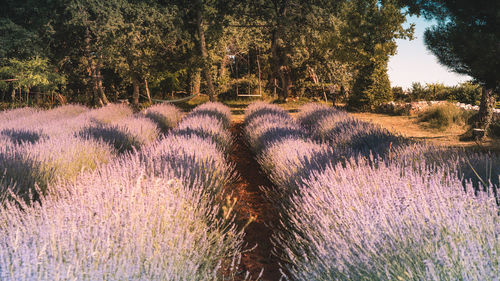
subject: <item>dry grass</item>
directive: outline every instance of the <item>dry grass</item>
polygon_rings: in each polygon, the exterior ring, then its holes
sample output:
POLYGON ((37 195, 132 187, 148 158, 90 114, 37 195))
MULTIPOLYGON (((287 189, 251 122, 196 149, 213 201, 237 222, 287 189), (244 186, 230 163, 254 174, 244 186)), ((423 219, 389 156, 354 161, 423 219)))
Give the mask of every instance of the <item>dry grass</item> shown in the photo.
POLYGON ((444 130, 433 129, 421 126, 418 122, 418 116, 392 116, 383 114, 369 113, 352 113, 352 115, 359 119, 377 124, 387 129, 392 132, 397 133, 409 138, 417 140, 428 141, 434 144, 446 146, 459 147, 478 147, 500 151, 500 141, 496 140, 488 139, 480 143, 476 143, 475 141, 461 141, 460 136, 466 132, 467 128, 464 124, 464 126, 453 125, 449 128, 444 130))

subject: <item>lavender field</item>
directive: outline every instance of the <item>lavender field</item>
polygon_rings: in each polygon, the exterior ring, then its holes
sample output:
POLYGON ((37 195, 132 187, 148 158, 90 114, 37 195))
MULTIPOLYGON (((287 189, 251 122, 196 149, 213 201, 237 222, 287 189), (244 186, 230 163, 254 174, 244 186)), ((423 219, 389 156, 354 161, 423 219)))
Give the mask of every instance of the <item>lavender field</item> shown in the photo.
POLYGON ((229 130, 230 112, 223 104, 212 103, 200 106, 185 116, 178 108, 168 105, 157 105, 135 115, 129 107, 114 105, 94 110, 76 106, 67 106, 47 111, 24 109, 2 112, 0 164, 2 172, 1 183, 3 200, 0 212, 0 280, 216 280, 231 279, 237 272, 243 244, 243 231, 235 225, 231 208, 225 205, 225 186, 235 179, 234 167, 228 160, 226 153, 231 141, 229 130))
POLYGON ((274 252, 280 259, 281 272, 290 280, 500 280, 500 227, 497 192, 500 172, 498 155, 471 153, 456 149, 448 149, 413 143, 370 124, 351 118, 347 113, 316 104, 303 105, 296 120, 278 106, 257 102, 247 108, 245 120, 245 130, 248 141, 264 171, 276 186, 262 190, 280 213, 280 221, 276 224, 273 238, 274 252))
POLYGON ((109 105, 95 110, 74 104, 47 110, 24 108, 0 112, 0 280, 411 280, 500 280, 500 229, 499 204, 500 158, 498 154, 441 147, 415 142, 368 123, 357 120, 344 111, 313 103, 304 105, 295 118, 278 105, 256 102, 246 108, 241 134, 237 134, 230 108, 216 101, 200 105, 186 113, 173 105, 158 104, 136 113, 127 105, 109 105), (237 190, 235 183, 246 179, 245 166, 234 161, 234 148, 248 146, 252 152, 247 169, 253 169, 252 163, 271 183, 254 187, 271 207, 254 216, 253 202, 245 202, 249 197, 237 190), (264 252, 262 259, 279 273, 271 275, 248 257, 253 251, 264 252), (260 223, 270 229, 270 235, 256 232, 250 225, 260 223), (262 236, 256 245, 249 243, 248 236, 262 236), (277 213, 271 222, 265 212, 277 213))

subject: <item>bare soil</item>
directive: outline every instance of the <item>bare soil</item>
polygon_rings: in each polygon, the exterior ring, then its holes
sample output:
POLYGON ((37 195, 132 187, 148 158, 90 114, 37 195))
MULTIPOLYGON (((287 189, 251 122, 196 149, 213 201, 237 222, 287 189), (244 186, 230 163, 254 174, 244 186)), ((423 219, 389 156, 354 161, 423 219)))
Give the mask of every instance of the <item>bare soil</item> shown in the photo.
POLYGON ((235 207, 240 225, 245 225, 252 216, 256 219, 245 229, 246 248, 251 248, 257 246, 251 251, 244 253, 241 266, 243 270, 248 271, 254 279, 259 275, 262 269, 264 269, 261 280, 279 280, 281 275, 277 258, 272 255, 272 247, 271 238, 273 231, 270 225, 274 225, 278 222, 279 218, 275 209, 265 197, 259 188, 260 186, 273 187, 272 183, 268 180, 264 173, 260 170, 260 166, 255 159, 253 154, 244 140, 243 131, 243 124, 240 122, 233 122, 231 132, 235 140, 231 157, 240 176, 239 180, 233 185, 233 196, 239 198, 235 207))

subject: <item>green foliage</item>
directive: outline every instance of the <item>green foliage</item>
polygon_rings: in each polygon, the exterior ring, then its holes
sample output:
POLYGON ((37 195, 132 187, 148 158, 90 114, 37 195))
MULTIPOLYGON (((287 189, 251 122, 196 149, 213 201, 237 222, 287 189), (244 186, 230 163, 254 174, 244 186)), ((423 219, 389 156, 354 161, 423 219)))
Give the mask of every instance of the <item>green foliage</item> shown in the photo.
POLYGON ((424 86, 420 83, 417 82, 413 83, 406 101, 420 101, 424 100, 428 101, 439 100, 447 100, 451 102, 459 102, 467 104, 475 105, 479 104, 481 93, 481 86, 472 82, 465 82, 455 86, 447 87, 440 83, 429 83, 424 86))
POLYGON ((352 109, 357 110, 368 111, 372 110, 383 103, 393 100, 393 97, 389 79, 387 73, 387 63, 374 63, 364 67, 360 70, 358 79, 354 82, 353 91, 348 101, 348 106, 352 109))
POLYGON ((500 92, 500 59, 498 55, 500 51, 500 32, 498 28, 500 21, 500 1, 480 0, 475 1, 463 0, 417 0, 416 3, 427 17, 431 17, 437 20, 438 24, 426 30, 424 35, 426 45, 438 59, 440 63, 448 67, 455 72, 468 75, 472 77, 483 86, 480 108, 475 126, 486 130, 491 122, 492 114, 492 109, 495 103, 495 98, 500 92))
POLYGON ((497 55, 500 51, 500 33, 497 27, 500 20, 500 2, 487 0, 470 1, 466 0, 433 0, 424 2, 424 11, 427 16, 437 19, 438 24, 425 31, 425 42, 427 46, 436 56, 441 63, 458 73, 469 75, 488 87, 495 89, 500 85, 500 73, 496 70, 500 69, 500 59, 497 55))
POLYGON ((398 86, 396 87, 392 87, 392 89, 391 89, 394 99, 394 100, 399 101, 403 101, 407 99, 407 95, 403 89, 403 88, 398 86))
POLYGON ((451 88, 449 95, 443 99, 474 105, 478 105, 481 97, 481 86, 475 83, 469 82, 465 82, 451 88))
MULTIPOLYGON (((255 78, 259 76, 263 92, 277 92, 281 98, 295 95, 322 96, 324 86, 342 87, 350 93, 355 81, 363 87, 358 90, 374 96, 367 101, 372 103, 389 98, 386 82, 386 61, 396 50, 395 38, 411 37, 413 27, 403 28, 406 13, 400 0, 380 1, 376 0, 306 1, 299 0, 285 1, 258 0, 254 1, 150 0, 146 1, 126 0, 37 0, 23 1, 7 1, 0 13, 0 65, 5 66, 10 58, 25 61, 35 57, 47 58, 48 71, 65 77, 65 81, 56 81, 58 77, 47 77, 52 85, 66 84, 65 95, 72 101, 99 104, 106 103, 109 97, 114 100, 132 97, 134 102, 149 91, 153 97, 175 92, 199 92, 215 94, 233 92, 236 85, 255 87, 255 78), (366 72, 374 62, 383 65, 366 72), (381 79, 373 79, 381 73, 381 79)), ((8 92, 10 85, 2 83, 0 88, 8 92)))
POLYGON ((466 124, 472 114, 471 113, 452 104, 447 103, 445 104, 433 105, 418 115, 418 121, 426 123, 429 127, 442 130, 448 128, 453 124, 462 125, 466 124))
POLYGON ((45 58, 35 57, 27 60, 21 60, 13 58, 8 61, 8 64, 0 69, 0 74, 14 79, 13 83, 15 88, 27 91, 36 86, 41 91, 52 91, 58 88, 60 85, 64 85, 65 81, 65 77, 51 70, 48 60, 45 58))

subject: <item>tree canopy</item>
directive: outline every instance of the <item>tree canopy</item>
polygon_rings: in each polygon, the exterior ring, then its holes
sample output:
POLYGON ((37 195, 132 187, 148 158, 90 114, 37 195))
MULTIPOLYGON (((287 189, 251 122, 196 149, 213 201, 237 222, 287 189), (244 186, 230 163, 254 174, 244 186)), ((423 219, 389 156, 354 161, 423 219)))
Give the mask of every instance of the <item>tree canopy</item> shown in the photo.
POLYGON ((425 31, 425 44, 438 59, 440 63, 457 73, 469 75, 483 86, 483 91, 477 126, 487 128, 491 120, 493 106, 495 102, 495 93, 497 97, 500 89, 500 46, 500 1, 479 0, 475 1, 459 0, 419 0, 414 2, 411 7, 425 16, 436 20, 438 23, 425 31))
MULTIPOLYGON (((339 92, 341 88, 350 93, 349 106, 359 109, 368 109, 391 98, 390 86, 387 75, 387 59, 396 52, 395 38, 410 38, 414 27, 402 28, 408 11, 403 8, 409 4, 402 0, 343 0, 339 1, 317 0, 310 1, 290 0, 215 1, 201 0, 149 0, 145 1, 127 0, 56 0, 18 1, 8 0, 0 14, 0 43, 0 65, 8 67, 14 59, 27 61, 37 57, 46 61, 49 70, 63 79, 53 85, 64 85, 64 94, 70 100, 97 104, 119 99, 129 99, 136 104, 141 100, 151 100, 151 96, 163 97, 168 93, 184 92, 193 94, 203 91, 213 99, 219 94, 230 91, 235 83, 245 83, 271 93, 275 92, 280 99, 314 90, 339 92)), ((4 79, 13 78, 6 72, 0 75, 4 79)))

